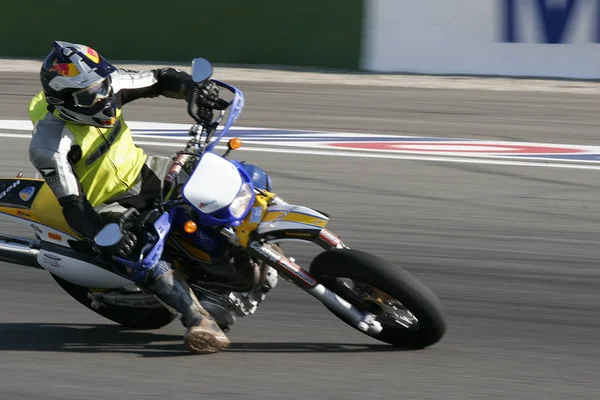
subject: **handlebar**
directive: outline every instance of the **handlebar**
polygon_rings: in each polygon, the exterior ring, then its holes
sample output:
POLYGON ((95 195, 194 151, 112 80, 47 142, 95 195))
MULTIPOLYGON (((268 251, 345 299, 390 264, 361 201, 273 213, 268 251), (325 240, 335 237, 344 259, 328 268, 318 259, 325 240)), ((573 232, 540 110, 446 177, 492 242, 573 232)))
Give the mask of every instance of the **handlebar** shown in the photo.
POLYGON ((124 213, 120 215, 116 218, 119 222, 119 226, 122 228, 126 221, 130 219, 132 217, 137 216, 139 215, 139 211, 135 208, 131 208, 127 209, 124 213))
MULTIPOLYGON (((199 123, 192 126, 188 133, 194 137, 188 144, 187 148, 193 148, 197 149, 200 142, 200 137, 206 132, 205 148, 204 151, 212 151, 213 149, 221 139, 229 130, 235 122, 241 113, 245 103, 243 93, 238 89, 228 84, 218 80, 210 79, 219 87, 225 89, 234 94, 234 96, 228 107, 229 111, 225 125, 214 140, 210 141, 219 124, 223 118, 225 110, 221 110, 220 114, 216 121, 210 124, 208 127, 202 126, 201 129, 199 123)), ((169 170, 163 179, 164 183, 172 187, 186 162, 190 159, 191 154, 187 153, 182 153, 177 156, 169 170)), ((193 108, 195 104, 193 91, 191 91, 188 101, 188 114, 198 122, 193 112, 193 108)))
POLYGON ((212 79, 210 80, 216 84, 216 85, 229 91, 234 94, 234 96, 228 108, 230 109, 225 125, 216 138, 211 143, 206 146, 206 151, 211 151, 221 139, 229 130, 233 125, 241 113, 243 109, 245 103, 243 93, 238 89, 228 84, 218 80, 212 79))
POLYGON ((238 89, 228 84, 218 80, 213 79, 209 80, 214 83, 219 87, 230 91, 234 96, 229 105, 225 110, 220 110, 220 114, 216 121, 211 123, 207 126, 203 126, 194 112, 194 107, 197 108, 194 97, 197 93, 191 89, 188 101, 188 113, 197 123, 190 130, 189 134, 195 137, 197 143, 201 135, 206 133, 206 150, 211 151, 220 140, 224 134, 228 131, 235 122, 241 113, 245 103, 243 93, 238 89), (209 142, 223 118, 226 109, 230 110, 225 125, 215 140, 210 143, 209 142), (200 131, 200 125, 202 128, 200 131))

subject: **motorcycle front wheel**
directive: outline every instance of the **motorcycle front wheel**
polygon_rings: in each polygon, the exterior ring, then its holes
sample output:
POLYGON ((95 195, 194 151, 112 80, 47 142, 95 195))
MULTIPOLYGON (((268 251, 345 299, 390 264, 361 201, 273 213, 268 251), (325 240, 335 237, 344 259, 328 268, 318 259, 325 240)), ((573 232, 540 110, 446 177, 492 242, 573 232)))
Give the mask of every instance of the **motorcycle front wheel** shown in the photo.
MULTIPOLYGON (((440 301, 434 293, 413 275, 407 271, 379 257, 363 251, 351 249, 333 249, 319 254, 311 263, 310 272, 319 282, 342 298, 358 308, 373 313, 383 328, 381 332, 368 335, 378 340, 395 346, 414 349, 428 347, 438 342, 445 334, 447 327, 445 311, 440 301)), ((332 311, 338 317, 356 329, 353 324, 337 313, 332 311)))

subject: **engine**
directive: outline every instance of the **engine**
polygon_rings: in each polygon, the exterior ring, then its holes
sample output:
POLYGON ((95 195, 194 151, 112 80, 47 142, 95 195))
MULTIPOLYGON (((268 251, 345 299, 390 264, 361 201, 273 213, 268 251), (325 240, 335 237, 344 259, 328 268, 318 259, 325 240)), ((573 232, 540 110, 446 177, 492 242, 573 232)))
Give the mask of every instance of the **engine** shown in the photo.
POLYGON ((278 279, 278 274, 276 270, 268 266, 266 272, 262 278, 261 282, 251 290, 246 292, 240 292, 220 290, 215 291, 196 285, 191 285, 195 293, 203 307, 213 316, 220 328, 226 330, 239 318, 251 315, 255 313, 260 303, 265 300, 269 292, 277 285, 278 279))

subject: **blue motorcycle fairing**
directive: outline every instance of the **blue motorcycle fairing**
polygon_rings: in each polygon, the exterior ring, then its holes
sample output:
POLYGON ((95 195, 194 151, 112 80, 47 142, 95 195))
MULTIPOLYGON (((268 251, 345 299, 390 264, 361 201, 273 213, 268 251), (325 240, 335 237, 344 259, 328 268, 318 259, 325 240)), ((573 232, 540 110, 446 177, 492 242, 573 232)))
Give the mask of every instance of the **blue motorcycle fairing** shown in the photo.
POLYGON ((172 217, 170 213, 164 212, 153 224, 155 234, 147 233, 144 238, 145 245, 142 250, 140 256, 140 260, 136 262, 120 258, 115 256, 113 259, 125 266, 131 269, 132 279, 136 282, 140 282, 144 280, 148 271, 157 265, 161 258, 164 248, 165 237, 170 233, 172 217))
MULTIPOLYGON (((182 240, 208 255, 214 261, 222 259, 224 249, 227 245, 227 239, 223 236, 215 232, 212 228, 202 225, 200 220, 193 221, 198 224, 197 232, 191 233, 187 233, 184 229, 184 225, 190 218, 186 213, 184 209, 178 207, 172 211, 173 216, 172 231, 177 233, 177 236, 182 240)), ((247 176, 257 188, 272 191, 272 181, 266 172, 255 165, 233 160, 229 160, 241 171, 245 172, 247 176)), ((193 257, 191 254, 187 256, 193 257)))
POLYGON ((244 162, 240 163, 250 177, 255 187, 272 192, 272 181, 270 176, 262 169, 257 166, 252 164, 248 164, 244 162))
MULTIPOLYGON (((227 244, 226 238, 216 237, 210 227, 222 225, 238 226, 253 206, 255 198, 254 191, 252 189, 252 197, 246 210, 239 218, 235 218, 229 210, 229 206, 210 214, 204 214, 191 204, 198 213, 198 230, 193 234, 187 234, 183 228, 183 224, 187 221, 184 211, 177 207, 161 215, 154 224, 155 232, 146 234, 143 239, 146 244, 141 252, 139 261, 135 262, 113 257, 118 262, 132 269, 132 278, 137 282, 146 278, 147 273, 157 266, 161 265, 160 261, 164 250, 166 237, 172 228, 175 228, 177 233, 183 235, 190 235, 191 242, 200 250, 211 256, 216 254, 216 258, 220 258, 227 244)), ((229 84, 212 79, 218 86, 233 93, 234 97, 230 105, 230 110, 224 127, 206 148, 204 152, 211 151, 228 131, 240 115, 245 103, 242 92, 229 84)), ((228 160, 235 165, 245 183, 264 190, 272 191, 272 182, 270 177, 265 171, 254 165, 236 161, 228 160)))
MULTIPOLYGON (((238 226, 243 220, 254 204, 255 196, 253 188, 253 184, 251 178, 240 162, 233 160, 226 160, 235 165, 241 177, 243 182, 249 184, 252 190, 252 198, 251 198, 247 208, 241 216, 237 218, 232 215, 229 209, 229 205, 221 209, 208 214, 201 211, 193 204, 184 198, 188 204, 192 206, 198 213, 199 217, 198 224, 206 226, 238 226)), ((187 181, 184 185, 183 190, 188 183, 187 181)))
POLYGON ((185 232, 184 227, 185 223, 191 219, 183 208, 178 207, 172 211, 173 215, 172 231, 177 233, 177 236, 189 244, 209 255, 213 259, 220 258, 223 249, 227 242, 227 240, 224 236, 217 233, 212 228, 203 226, 198 224, 196 232, 192 233, 185 232))

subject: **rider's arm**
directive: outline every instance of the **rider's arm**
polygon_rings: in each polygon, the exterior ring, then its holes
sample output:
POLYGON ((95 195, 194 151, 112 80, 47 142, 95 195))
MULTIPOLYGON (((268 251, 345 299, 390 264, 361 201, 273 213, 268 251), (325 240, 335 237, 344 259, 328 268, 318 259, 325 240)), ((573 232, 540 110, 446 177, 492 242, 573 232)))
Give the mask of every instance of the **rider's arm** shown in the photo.
POLYGON ((118 102, 120 106, 140 98, 149 98, 161 96, 180 99, 186 99, 193 82, 191 75, 178 69, 168 67, 146 71, 136 71, 124 69, 118 69, 112 76, 112 83, 113 89, 117 94, 118 102))
POLYGON ((68 225, 76 232, 88 240, 92 240, 99 230, 103 228, 105 223, 88 201, 77 177, 69 160, 75 142, 72 134, 66 127, 57 129, 57 124, 48 125, 41 121, 34 127, 34 135, 31 142, 29 152, 31 162, 40 173, 62 206, 63 214, 68 225))

